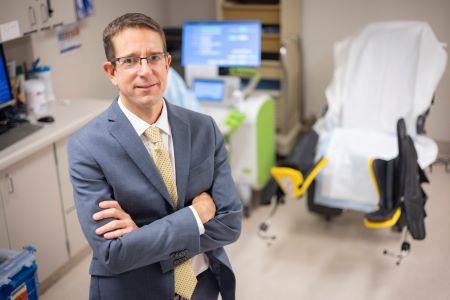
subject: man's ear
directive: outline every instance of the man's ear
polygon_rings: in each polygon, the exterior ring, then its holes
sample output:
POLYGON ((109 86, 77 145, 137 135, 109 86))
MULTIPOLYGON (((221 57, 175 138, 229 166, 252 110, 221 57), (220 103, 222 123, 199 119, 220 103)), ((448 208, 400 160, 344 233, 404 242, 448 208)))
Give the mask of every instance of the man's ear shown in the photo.
POLYGON ((103 68, 108 77, 111 81, 114 86, 117 86, 116 71, 115 67, 114 66, 111 62, 107 61, 103 63, 103 68))
POLYGON ((171 55, 169 54, 167 55, 166 64, 166 70, 170 70, 169 69, 171 62, 171 55))

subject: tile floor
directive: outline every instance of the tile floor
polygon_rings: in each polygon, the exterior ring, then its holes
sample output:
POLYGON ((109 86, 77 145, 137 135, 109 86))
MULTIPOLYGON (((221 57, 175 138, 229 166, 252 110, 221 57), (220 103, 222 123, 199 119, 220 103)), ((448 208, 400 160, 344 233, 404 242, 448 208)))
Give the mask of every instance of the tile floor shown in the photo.
MULTIPOLYGON (((330 222, 325 222, 322 218, 307 212, 304 200, 291 201, 280 207, 272 223, 270 232, 278 237, 270 246, 257 236, 257 229, 260 223, 269 213, 270 207, 261 207, 255 210, 250 218, 244 220, 241 238, 227 249, 238 280, 237 300, 258 299, 346 299, 378 299, 382 300, 397 299, 450 299, 450 209, 450 174, 445 172, 443 166, 436 166, 430 176, 431 185, 425 186, 429 199, 426 206, 428 215, 426 219, 427 235, 425 241, 413 241, 410 254, 404 259, 400 266, 395 266, 395 260, 382 254, 384 249, 398 251, 400 246, 400 235, 387 229, 371 230, 365 228, 362 223, 363 214, 355 212, 347 212, 330 222)), ((41 296, 40 300, 74 300, 87 299, 89 282, 88 272, 89 256, 82 261, 41 296)))

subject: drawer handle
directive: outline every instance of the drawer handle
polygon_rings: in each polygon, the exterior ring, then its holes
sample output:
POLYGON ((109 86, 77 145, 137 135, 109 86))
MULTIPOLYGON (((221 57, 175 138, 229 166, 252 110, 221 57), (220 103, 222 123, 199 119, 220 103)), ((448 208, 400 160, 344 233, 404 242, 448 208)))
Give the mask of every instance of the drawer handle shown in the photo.
POLYGON ((28 15, 30 23, 31 27, 32 26, 36 25, 36 17, 34 7, 30 6, 28 8, 28 15))
POLYGON ((48 22, 49 18, 49 11, 43 2, 42 4, 41 2, 40 7, 41 15, 43 22, 44 23, 48 22))
POLYGON ((9 194, 13 194, 14 192, 14 185, 13 178, 8 174, 6 174, 6 176, 8 180, 8 192, 9 194))

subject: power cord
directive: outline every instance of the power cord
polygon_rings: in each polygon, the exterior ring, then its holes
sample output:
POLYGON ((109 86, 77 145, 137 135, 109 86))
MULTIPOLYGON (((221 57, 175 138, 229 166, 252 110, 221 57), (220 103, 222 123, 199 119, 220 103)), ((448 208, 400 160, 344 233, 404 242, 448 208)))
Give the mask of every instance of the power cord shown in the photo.
POLYGON ((400 265, 402 260, 408 255, 411 249, 411 246, 409 241, 408 240, 408 230, 406 226, 405 225, 402 235, 403 235, 400 253, 396 253, 386 250, 383 251, 383 254, 397 259, 396 264, 398 266, 400 265))
POLYGON ((260 224, 258 232, 258 236, 262 239, 267 241, 267 245, 270 246, 272 245, 271 241, 273 241, 276 239, 276 235, 270 235, 268 234, 268 230, 271 224, 271 220, 274 215, 276 212, 280 203, 284 203, 284 195, 281 193, 277 191, 277 194, 275 204, 271 211, 269 215, 264 222, 260 224))

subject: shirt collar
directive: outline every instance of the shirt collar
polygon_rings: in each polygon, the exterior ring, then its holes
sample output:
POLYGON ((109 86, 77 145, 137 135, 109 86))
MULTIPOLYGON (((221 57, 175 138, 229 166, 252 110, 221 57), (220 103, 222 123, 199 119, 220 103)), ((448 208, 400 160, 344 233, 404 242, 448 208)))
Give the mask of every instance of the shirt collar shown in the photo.
POLYGON ((157 120, 154 124, 150 124, 143 120, 127 109, 121 100, 119 95, 118 103, 119 107, 123 112, 139 136, 141 136, 147 128, 152 127, 157 127, 163 132, 169 136, 171 136, 171 131, 168 119, 167 106, 166 108, 165 100, 163 100, 163 108, 161 114, 157 120))

